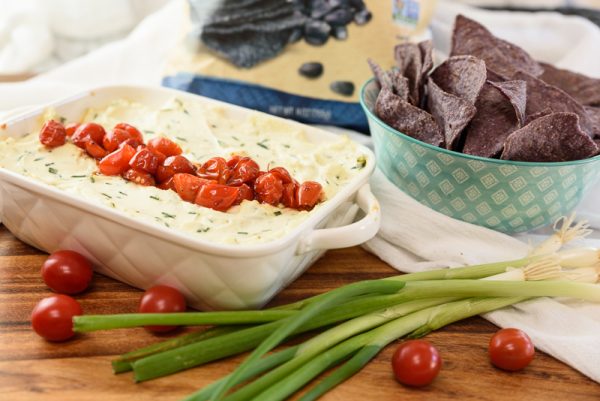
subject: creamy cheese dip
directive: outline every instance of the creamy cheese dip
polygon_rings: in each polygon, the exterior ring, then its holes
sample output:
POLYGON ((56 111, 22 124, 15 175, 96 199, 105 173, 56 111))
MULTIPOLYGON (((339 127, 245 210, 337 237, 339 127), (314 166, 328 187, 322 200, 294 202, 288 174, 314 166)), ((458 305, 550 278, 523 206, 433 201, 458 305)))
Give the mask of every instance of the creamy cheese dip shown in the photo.
MULTIPOLYGON (((234 154, 249 156, 259 164, 262 170, 277 166, 285 167, 298 181, 313 180, 322 184, 326 199, 330 199, 364 167, 366 158, 348 138, 343 136, 332 142, 317 144, 307 141, 302 128, 258 113, 252 113, 244 120, 231 118, 227 109, 173 98, 157 110, 121 99, 113 102, 103 109, 89 109, 80 121, 100 123, 108 131, 119 122, 126 122, 138 128, 144 135, 145 141, 157 136, 167 137, 180 145, 184 156, 194 162, 202 162, 217 155, 227 158, 234 154)), ((41 145, 36 131, 17 138, 0 138, 0 166, 55 187, 80 198, 112 208, 137 219, 164 226, 213 242, 233 244, 260 243, 278 239, 292 230, 323 204, 318 205, 310 212, 262 204, 256 201, 245 201, 224 213, 183 201, 174 191, 142 186, 128 181, 118 176, 99 175, 96 162, 81 149, 69 142, 58 148, 48 149, 41 145)), ((48 110, 40 121, 40 126, 47 119, 60 119, 53 110, 48 110)))

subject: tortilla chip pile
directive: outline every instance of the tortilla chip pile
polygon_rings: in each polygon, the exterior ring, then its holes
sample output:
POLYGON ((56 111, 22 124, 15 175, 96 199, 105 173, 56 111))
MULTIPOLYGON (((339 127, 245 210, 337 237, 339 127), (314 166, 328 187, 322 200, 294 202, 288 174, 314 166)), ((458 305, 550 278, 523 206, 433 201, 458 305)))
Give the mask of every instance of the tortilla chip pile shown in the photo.
POLYGON ((490 158, 538 162, 556 162, 585 159, 600 153, 600 80, 538 62, 522 49, 491 34, 485 27, 459 14, 455 21, 450 58, 433 70, 431 42, 397 44, 394 52, 397 67, 386 71, 369 59, 369 63, 381 89, 376 102, 375 111, 378 117, 396 130, 426 143, 467 154, 490 158))

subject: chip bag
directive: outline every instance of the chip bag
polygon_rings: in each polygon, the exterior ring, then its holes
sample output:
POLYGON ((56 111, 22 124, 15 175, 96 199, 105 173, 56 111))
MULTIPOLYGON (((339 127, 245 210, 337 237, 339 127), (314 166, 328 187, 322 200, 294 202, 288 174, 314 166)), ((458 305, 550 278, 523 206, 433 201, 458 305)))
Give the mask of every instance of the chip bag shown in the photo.
POLYGON ((168 65, 164 85, 306 123, 334 125, 368 133, 368 124, 359 104, 359 93, 362 86, 372 75, 366 59, 375 59, 386 65, 394 63, 389 51, 408 32, 419 34, 429 21, 434 1, 352 0, 190 0, 190 21, 188 47, 183 44, 175 52, 168 65), (189 36, 195 46, 189 47, 189 36))

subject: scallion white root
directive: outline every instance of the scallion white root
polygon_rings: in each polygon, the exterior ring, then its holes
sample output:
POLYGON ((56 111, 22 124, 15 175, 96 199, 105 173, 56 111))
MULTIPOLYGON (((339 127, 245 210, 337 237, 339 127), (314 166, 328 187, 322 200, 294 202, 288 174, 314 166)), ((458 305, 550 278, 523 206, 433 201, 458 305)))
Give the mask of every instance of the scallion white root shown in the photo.
POLYGON ((551 254, 560 250, 563 245, 574 240, 584 238, 593 231, 589 228, 589 224, 584 220, 574 223, 575 217, 575 212, 569 216, 564 216, 557 220, 554 225, 555 233, 539 244, 530 252, 530 256, 551 254))
POLYGON ((574 248, 558 252, 559 263, 562 267, 567 268, 573 268, 593 266, 600 263, 600 250, 595 248, 574 248))

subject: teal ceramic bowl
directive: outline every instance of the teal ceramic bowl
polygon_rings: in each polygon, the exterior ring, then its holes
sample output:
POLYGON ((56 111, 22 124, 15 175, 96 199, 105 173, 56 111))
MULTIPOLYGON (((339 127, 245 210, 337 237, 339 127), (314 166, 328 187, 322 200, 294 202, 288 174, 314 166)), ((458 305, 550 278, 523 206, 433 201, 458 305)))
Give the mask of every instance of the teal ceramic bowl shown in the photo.
POLYGON ((378 166, 391 182, 424 205, 451 217, 507 233, 517 233, 536 229, 553 223, 561 216, 569 214, 596 183, 600 175, 600 156, 579 161, 551 163, 518 162, 477 157, 443 149, 418 141, 388 126, 375 115, 374 107, 378 92, 377 84, 372 79, 362 87, 360 100, 368 121, 375 148, 378 166))

